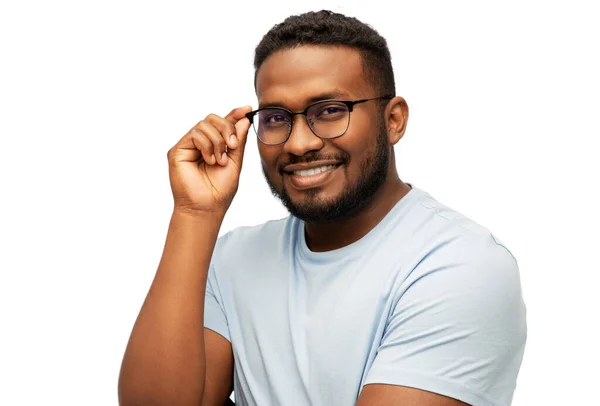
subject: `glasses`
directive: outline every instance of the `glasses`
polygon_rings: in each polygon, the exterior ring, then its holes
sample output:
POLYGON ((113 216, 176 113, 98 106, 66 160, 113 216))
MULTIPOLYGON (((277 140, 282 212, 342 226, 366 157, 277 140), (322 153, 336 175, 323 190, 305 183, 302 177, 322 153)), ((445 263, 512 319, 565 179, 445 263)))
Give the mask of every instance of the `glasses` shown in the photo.
POLYGON ((278 145, 286 142, 291 134, 294 115, 304 115, 311 130, 316 136, 326 139, 336 138, 344 135, 349 127, 350 115, 355 105, 377 99, 393 99, 393 94, 378 97, 353 101, 337 100, 326 100, 317 102, 310 105, 302 112, 292 112, 286 109, 278 107, 267 107, 250 112, 246 114, 259 140, 266 145, 278 145))

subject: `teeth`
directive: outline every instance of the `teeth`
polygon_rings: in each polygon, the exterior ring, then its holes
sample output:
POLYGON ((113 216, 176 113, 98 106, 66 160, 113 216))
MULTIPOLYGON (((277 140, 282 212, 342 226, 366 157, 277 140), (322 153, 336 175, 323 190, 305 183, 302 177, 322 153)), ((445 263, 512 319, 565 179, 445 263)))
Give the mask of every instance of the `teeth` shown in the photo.
POLYGON ((335 168, 337 166, 335 165, 327 165, 329 166, 324 166, 316 168, 313 168, 305 170, 298 170, 294 171, 295 176, 296 175, 303 176, 310 176, 318 174, 335 168))

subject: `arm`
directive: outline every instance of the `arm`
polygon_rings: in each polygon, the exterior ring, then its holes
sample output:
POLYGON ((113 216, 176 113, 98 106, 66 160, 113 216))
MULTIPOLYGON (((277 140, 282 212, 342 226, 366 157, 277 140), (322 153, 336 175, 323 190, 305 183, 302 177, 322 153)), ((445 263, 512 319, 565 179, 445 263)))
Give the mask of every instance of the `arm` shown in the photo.
POLYGON ((518 267, 512 255, 492 237, 475 235, 468 238, 457 238, 441 246, 434 254, 425 257, 396 290, 397 301, 390 315, 376 356, 366 378, 357 405, 406 406, 452 406, 457 405, 490 406, 510 404, 523 354, 526 337, 526 314, 521 292, 518 267))
POLYGON ((355 406, 468 406, 467 404, 452 398, 429 392, 408 387, 380 384, 369 384, 364 387, 355 406))
POLYGON ((226 339, 204 328, 204 310, 209 268, 221 223, 238 187, 244 148, 250 123, 245 116, 251 107, 236 108, 223 118, 210 114, 187 133, 168 153, 170 182, 175 204, 162 257, 155 277, 134 327, 123 359, 118 388, 120 404, 124 406, 143 405, 189 405, 222 406, 231 392, 233 371, 233 358, 231 346, 226 339))
POLYGON ((124 357, 119 380, 119 400, 121 405, 201 405, 224 404, 232 389, 233 362, 230 343, 218 334, 204 328, 204 303, 208 268, 222 219, 212 217, 202 218, 174 211, 171 221, 162 258, 154 280, 133 329, 124 357))

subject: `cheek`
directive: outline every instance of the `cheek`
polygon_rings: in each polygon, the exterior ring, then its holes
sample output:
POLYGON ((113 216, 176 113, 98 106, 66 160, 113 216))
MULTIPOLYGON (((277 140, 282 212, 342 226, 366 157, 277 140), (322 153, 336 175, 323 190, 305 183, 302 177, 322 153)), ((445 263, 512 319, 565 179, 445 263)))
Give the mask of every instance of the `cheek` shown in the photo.
POLYGON ((349 176, 353 178, 362 175, 363 165, 366 159, 372 155, 376 147, 376 143, 378 134, 375 130, 371 128, 361 127, 349 132, 340 138, 336 144, 336 148, 342 150, 350 156, 350 164, 347 169, 349 176))
POLYGON ((264 172, 266 172, 272 182, 281 183, 281 177, 278 171, 278 159, 280 152, 270 150, 264 147, 259 147, 259 152, 261 160, 261 164, 263 168, 264 172))

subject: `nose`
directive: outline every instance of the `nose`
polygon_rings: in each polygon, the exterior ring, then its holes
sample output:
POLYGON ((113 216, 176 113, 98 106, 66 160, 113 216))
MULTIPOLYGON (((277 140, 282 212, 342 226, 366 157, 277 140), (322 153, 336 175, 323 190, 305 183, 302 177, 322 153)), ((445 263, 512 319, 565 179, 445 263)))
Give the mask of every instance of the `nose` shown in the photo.
POLYGON ((302 115, 296 115, 292 121, 292 127, 290 135, 288 139, 284 144, 284 152, 286 152, 297 156, 301 156, 309 152, 319 150, 323 148, 324 144, 323 140, 314 134, 308 124, 306 116, 302 115))

